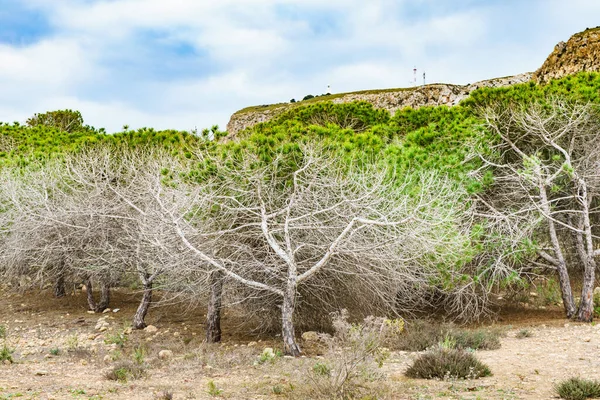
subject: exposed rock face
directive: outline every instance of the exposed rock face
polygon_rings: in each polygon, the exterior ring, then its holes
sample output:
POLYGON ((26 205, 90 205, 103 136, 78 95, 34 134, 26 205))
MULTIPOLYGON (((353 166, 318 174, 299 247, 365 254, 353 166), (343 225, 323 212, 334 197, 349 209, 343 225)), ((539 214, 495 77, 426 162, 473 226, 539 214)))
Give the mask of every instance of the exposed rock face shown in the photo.
MULTIPOLYGON (((331 101, 335 103, 348 103, 356 101, 365 101, 373 104, 375 108, 386 109, 392 114, 398 110, 407 107, 417 108, 422 106, 435 105, 443 105, 454 106, 467 97, 473 91, 482 87, 501 87, 526 82, 531 79, 532 73, 525 73, 519 75, 482 81, 467 85, 433 84, 414 88, 391 90, 357 92, 328 97, 323 97, 322 101, 331 101)), ((286 104, 278 106, 271 106, 263 111, 259 109, 252 111, 239 111, 232 116, 227 126, 228 138, 233 139, 237 133, 258 123, 265 122, 302 103, 286 104)), ((312 102, 304 104, 315 104, 312 102)))
POLYGON ((554 79, 558 79, 568 75, 574 74, 585 71, 600 71, 600 27, 588 30, 574 35, 566 42, 561 42, 555 46, 554 50, 547 59, 539 70, 535 72, 533 78, 536 82, 544 84, 554 79))

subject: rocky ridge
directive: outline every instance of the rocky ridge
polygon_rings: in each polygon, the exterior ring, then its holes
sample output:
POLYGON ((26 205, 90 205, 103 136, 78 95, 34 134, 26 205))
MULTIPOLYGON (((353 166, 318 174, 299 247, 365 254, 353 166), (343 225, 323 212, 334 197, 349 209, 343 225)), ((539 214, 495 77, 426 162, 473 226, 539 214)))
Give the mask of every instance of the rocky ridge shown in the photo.
POLYGON ((566 42, 561 42, 556 45, 553 51, 543 64, 541 68, 536 71, 533 76, 533 80, 539 83, 543 84, 547 83, 551 80, 586 71, 600 71, 600 27, 589 29, 574 35, 566 42))

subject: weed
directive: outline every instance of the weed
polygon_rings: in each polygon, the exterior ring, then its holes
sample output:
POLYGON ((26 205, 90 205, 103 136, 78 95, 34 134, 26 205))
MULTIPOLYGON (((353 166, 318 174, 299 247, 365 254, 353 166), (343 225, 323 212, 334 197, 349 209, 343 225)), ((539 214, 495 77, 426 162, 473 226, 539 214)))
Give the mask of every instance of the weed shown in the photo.
POLYGON ((11 363, 13 362, 12 353, 13 355, 14 350, 9 348, 7 344, 5 343, 0 350, 0 361, 7 361, 11 363))
POLYGON ((318 376, 330 376, 331 374, 331 368, 326 364, 321 362, 317 362, 313 367, 312 369, 314 374, 318 376))
POLYGON ((68 337, 66 343, 68 350, 73 350, 77 348, 78 346, 78 336, 75 334, 68 337))
POLYGON ((532 332, 527 329, 522 329, 514 336, 519 339, 528 338, 533 336, 532 332))
POLYGON ((105 340, 104 339, 105 344, 114 344, 118 346, 119 348, 123 348, 127 340, 127 336, 122 332, 118 333, 117 333, 107 336, 105 340))
POLYGON ((105 379, 112 380, 122 382, 126 382, 130 379, 138 379, 143 377, 146 373, 146 369, 141 365, 136 364, 131 362, 121 362, 113 367, 110 371, 105 374, 105 379))
POLYGON ((272 363, 283 356, 283 353, 279 350, 275 350, 275 351, 271 348, 265 348, 264 350, 259 357, 257 364, 263 364, 268 362, 272 363))
POLYGON ((212 396, 219 396, 222 394, 223 390, 217 387, 213 380, 209 380, 207 384, 208 388, 208 394, 212 396))
POLYGON ((53 355, 54 356, 58 356, 60 353, 60 349, 58 348, 52 348, 51 350, 50 348, 49 354, 53 355))
POLYGON ((559 284, 554 278, 550 278, 545 280, 542 284, 537 286, 536 290, 540 304, 546 306, 550 305, 557 304, 561 301, 561 294, 559 284))
POLYGON ((600 397, 600 382, 598 381, 579 378, 571 378, 555 385, 555 390, 559 397, 566 400, 584 400, 588 398, 595 398, 600 397))
POLYGON ((134 349, 133 354, 133 358, 136 364, 140 365, 143 364, 146 356, 146 349, 141 345, 135 348, 134 349))
POLYGON ((7 330, 6 326, 2 325, 0 325, 0 339, 6 339, 7 334, 7 330))
POLYGON ((285 389, 280 385, 274 385, 271 390, 273 394, 277 395, 281 395, 284 394, 285 389))
POLYGON ((479 350, 491 350, 500 348, 500 342, 501 332, 496 329, 483 329, 473 330, 459 329, 447 324, 437 324, 425 321, 414 321, 409 324, 406 329, 390 347, 406 351, 423 351, 429 348, 436 346, 441 342, 454 343, 454 347, 459 348, 479 350))
POLYGON ((468 379, 490 376, 491 372, 487 366, 479 361, 474 354, 466 350, 458 348, 454 349, 450 349, 439 346, 419 356, 409 368, 406 372, 406 376, 411 378, 432 379, 446 379, 450 378, 457 379, 461 378, 468 379))

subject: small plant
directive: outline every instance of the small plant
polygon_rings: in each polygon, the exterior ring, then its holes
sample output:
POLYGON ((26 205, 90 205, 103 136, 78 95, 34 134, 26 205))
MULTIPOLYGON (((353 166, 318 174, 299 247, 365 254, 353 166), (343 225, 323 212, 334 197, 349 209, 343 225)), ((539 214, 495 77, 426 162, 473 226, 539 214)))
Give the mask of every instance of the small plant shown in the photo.
POLYGON ((514 336, 519 339, 528 338, 533 336, 532 332, 527 329, 522 329, 514 336))
POLYGON ((595 398, 600 397, 600 381, 572 377, 555 385, 555 391, 562 399, 569 400, 584 400, 588 398, 595 398))
POLYGON ((208 394, 212 396, 219 396, 222 394, 223 390, 217 387, 213 380, 209 380, 207 384, 208 388, 208 394))
POLYGON ((130 379, 137 379, 141 378, 145 375, 146 371, 144 367, 140 365, 130 362, 121 362, 113 367, 110 371, 105 374, 106 379, 111 380, 122 382, 126 382, 130 379))
POLYGON ((66 343, 68 350, 73 350, 77 348, 78 346, 78 336, 75 334, 68 337, 66 343))
POLYGON ((463 349, 450 349, 439 346, 419 356, 409 368, 406 372, 406 376, 411 378, 430 379, 446 379, 450 378, 457 379, 461 378, 466 379, 474 379, 492 375, 489 367, 478 360, 473 353, 463 349))
POLYGON ((10 349, 6 343, 0 349, 0 361, 7 361, 10 363, 14 362, 13 361, 12 355, 14 351, 15 350, 10 349))
POLYGON ((133 354, 133 358, 136 364, 141 365, 143 364, 146 356, 146 349, 141 345, 135 348, 134 349, 133 354))
POLYGON ((123 348, 127 340, 127 336, 122 332, 118 333, 116 333, 112 335, 110 335, 103 341, 107 344, 114 344, 118 346, 119 348, 123 348))
POLYGON ((7 334, 7 330, 6 326, 2 325, 0 325, 0 339, 6 339, 7 334))
POLYGON ((280 385, 276 385, 272 387, 272 393, 276 395, 282 395, 284 392, 284 388, 280 385))
POLYGON ((269 362, 273 362, 282 357, 283 353, 279 350, 275 350, 275 351, 271 348, 265 348, 264 350, 259 357, 257 364, 263 364, 269 362))
POLYGON ((538 296, 539 302, 541 302, 541 305, 546 306, 550 305, 557 304, 561 301, 561 295, 560 288, 558 282, 554 279, 551 278, 536 287, 536 291, 538 296))
POLYGON ((313 367, 313 373, 318 376, 330 376, 331 374, 331 368, 326 364, 321 362, 317 362, 313 367))
POLYGON ((50 348, 49 354, 54 356, 58 356, 60 353, 60 349, 58 348, 52 348, 51 350, 50 348))

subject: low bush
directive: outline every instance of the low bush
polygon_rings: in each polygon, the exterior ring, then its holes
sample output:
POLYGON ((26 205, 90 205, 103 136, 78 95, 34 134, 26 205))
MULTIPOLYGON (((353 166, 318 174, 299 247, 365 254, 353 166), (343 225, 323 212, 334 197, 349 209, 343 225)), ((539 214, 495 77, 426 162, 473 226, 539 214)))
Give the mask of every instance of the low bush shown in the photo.
POLYGON ((578 378, 570 378, 555 385, 555 390, 559 397, 566 400, 584 400, 590 398, 596 398, 600 397, 600 381, 578 378))
POLYGON ((500 331, 491 329, 461 330, 454 329, 449 332, 449 335, 453 337, 456 342, 456 348, 479 350, 493 350, 501 348, 500 337, 500 331))
POLYGON ((105 375, 106 379, 111 380, 122 382, 126 382, 131 379, 138 379, 144 377, 146 374, 146 368, 142 365, 137 364, 132 362, 127 361, 125 362, 121 362, 116 365, 109 371, 105 375))
POLYGON ((475 330, 460 329, 448 324, 435 323, 426 321, 413 321, 407 325, 402 335, 400 335, 395 343, 390 344, 390 348, 406 351, 423 351, 435 346, 443 340, 449 337, 454 343, 456 348, 479 350, 493 350, 501 347, 500 338, 502 335, 500 330, 496 329, 483 328, 475 330))
POLYGON ((412 321, 406 325, 406 327, 403 333, 393 347, 399 350, 408 351, 423 351, 439 343, 444 338, 444 328, 439 324, 435 324, 428 321, 412 321))
POLYGON ((457 348, 447 348, 443 346, 439 346, 420 355, 408 369, 405 376, 412 378, 429 379, 474 379, 482 377, 491 376, 492 374, 488 366, 482 363, 476 358, 474 354, 466 350, 457 348))

